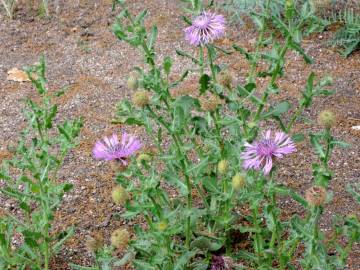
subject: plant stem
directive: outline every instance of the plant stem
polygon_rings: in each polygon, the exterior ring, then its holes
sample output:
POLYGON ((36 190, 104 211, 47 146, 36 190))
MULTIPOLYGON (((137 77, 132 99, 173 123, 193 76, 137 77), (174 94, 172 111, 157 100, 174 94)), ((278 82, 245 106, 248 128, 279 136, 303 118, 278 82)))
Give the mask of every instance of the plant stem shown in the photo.
POLYGON ((199 48, 199 55, 200 53, 199 58, 200 72, 200 76, 201 78, 204 73, 204 53, 203 48, 201 45, 199 48))
MULTIPOLYGON (((274 85, 280 73, 281 67, 281 63, 288 49, 289 45, 291 41, 291 37, 289 36, 288 36, 284 45, 281 51, 278 59, 274 70, 272 73, 271 81, 270 81, 269 85, 272 86, 274 85)), ((266 89, 262 97, 261 101, 262 101, 258 108, 258 109, 254 118, 254 119, 256 123, 259 119, 263 109, 266 101, 267 101, 269 94, 269 93, 268 89, 266 89)))
POLYGON ((212 56, 211 51, 209 48, 210 47, 207 47, 208 55, 209 62, 211 71, 212 77, 213 82, 215 83, 217 82, 216 77, 216 73, 214 64, 214 60, 212 56))

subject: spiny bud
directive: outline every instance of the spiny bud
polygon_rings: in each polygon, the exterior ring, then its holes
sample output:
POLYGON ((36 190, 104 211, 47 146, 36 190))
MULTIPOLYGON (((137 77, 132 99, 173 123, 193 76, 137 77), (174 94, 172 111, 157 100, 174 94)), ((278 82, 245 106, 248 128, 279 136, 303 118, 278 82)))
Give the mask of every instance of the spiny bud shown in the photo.
POLYGON ((133 74, 129 76, 127 81, 127 85, 129 89, 133 90, 137 90, 139 85, 138 76, 139 75, 133 74))
POLYGON ((120 229, 115 230, 111 235, 111 238, 110 238, 112 246, 113 246, 116 248, 121 249, 125 248, 128 244, 130 236, 128 231, 125 229, 120 228, 120 229))
POLYGON ((143 162, 147 162, 151 161, 151 156, 149 154, 143 153, 139 155, 138 156, 136 159, 138 167, 139 166, 141 166, 143 162))
POLYGON ((232 186, 235 191, 238 191, 243 188, 246 184, 246 180, 244 176, 240 174, 236 174, 232 179, 232 186))
POLYGON ((150 100, 150 97, 148 92, 146 91, 137 91, 139 92, 135 92, 132 98, 132 101, 135 106, 142 108, 149 104, 150 100))
POLYGON ((258 125, 254 122, 251 121, 247 123, 247 126, 251 129, 256 127, 258 125))
POLYGON ((161 231, 165 231, 168 226, 168 223, 165 221, 160 221, 157 225, 158 230, 161 231))
POLYGON ((329 110, 325 110, 321 112, 320 113, 318 119, 319 124, 320 124, 326 127, 326 128, 330 128, 334 126, 336 123, 336 118, 334 114, 334 113, 329 110))
POLYGON ((225 174, 227 172, 228 166, 228 161, 226 160, 221 160, 218 164, 218 172, 221 174, 225 174))
POLYGON ((123 205, 126 201, 128 199, 128 195, 127 192, 122 186, 118 185, 112 191, 111 195, 114 202, 118 205, 123 205))
POLYGON ((324 187, 318 186, 313 186, 306 191, 305 198, 309 205, 314 206, 319 206, 325 203, 327 195, 326 189, 324 187))
POLYGON ((229 70, 224 70, 217 74, 217 79, 218 83, 224 87, 231 89, 233 81, 233 76, 230 72, 229 70))
POLYGON ((94 253, 96 252, 103 247, 104 243, 104 240, 101 234, 96 234, 92 237, 93 236, 87 236, 86 239, 85 243, 86 249, 90 252, 94 253))
POLYGON ((209 96, 204 96, 200 98, 200 105, 202 110, 211 112, 212 111, 216 110, 217 107, 221 104, 222 104, 222 100, 218 97, 214 95, 207 95, 209 96))
POLYGON ((141 26, 136 26, 134 29, 136 33, 139 33, 144 31, 144 28, 141 26))

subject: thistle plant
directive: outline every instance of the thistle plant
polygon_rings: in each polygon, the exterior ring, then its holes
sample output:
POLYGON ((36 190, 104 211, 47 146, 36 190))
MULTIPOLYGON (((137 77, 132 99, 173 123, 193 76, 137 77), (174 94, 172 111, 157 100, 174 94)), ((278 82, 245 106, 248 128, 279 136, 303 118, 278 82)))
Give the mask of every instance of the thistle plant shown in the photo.
MULTIPOLYGON (((271 101, 272 96, 281 91, 277 80, 284 75, 287 52, 292 50, 301 55, 306 63, 310 64, 312 60, 300 46, 304 23, 295 16, 293 1, 287 1, 285 17, 272 16, 269 6, 257 15, 258 38, 255 50, 250 52, 236 45, 230 49, 224 49, 213 43, 225 35, 226 20, 223 16, 204 9, 200 1, 190 1, 189 13, 194 17, 185 19, 184 37, 197 53, 186 52, 178 49, 177 54, 192 61, 193 67, 171 80, 173 60, 167 56, 161 61, 157 60, 155 47, 158 30, 154 24, 149 32, 144 25, 146 10, 135 17, 121 1, 122 10, 113 26, 113 32, 121 40, 140 50, 146 64, 145 68, 135 67, 128 81, 129 87, 135 91, 131 100, 124 100, 119 103, 116 121, 123 124, 141 126, 148 135, 152 145, 148 145, 131 135, 123 134, 121 140, 128 143, 120 144, 113 136, 101 144, 102 160, 107 157, 122 164, 116 179, 119 186, 111 192, 114 201, 124 206, 126 210, 121 216, 127 220, 137 219, 144 222, 131 227, 136 237, 129 239, 126 254, 136 269, 275 269, 296 269, 296 262, 300 261, 304 269, 342 269, 352 246, 358 239, 358 220, 354 217, 346 220, 346 224, 336 221, 334 227, 335 235, 329 243, 323 243, 324 235, 319 227, 319 219, 330 196, 327 196, 332 173, 328 166, 334 146, 346 146, 333 137, 331 130, 333 121, 321 122, 325 131, 310 135, 311 142, 320 161, 313 165, 314 185, 304 196, 277 181, 277 168, 282 166, 279 159, 288 159, 296 150, 296 144, 305 134, 292 134, 293 125, 299 121, 304 110, 310 107, 315 98, 333 93, 328 88, 331 82, 329 78, 317 79, 314 73, 310 74, 297 105, 284 100, 276 104, 271 101), (245 85, 235 83, 226 69, 219 62, 218 56, 222 54, 230 55, 239 53, 243 55, 250 63, 245 85), (286 196, 291 198, 305 210, 305 216, 283 217, 279 199, 286 196), (173 95, 173 90, 180 87, 190 73, 198 78, 198 88, 192 93, 173 95), (275 39, 266 23, 269 19, 273 20, 276 30, 284 34, 285 40, 275 39), (239 233, 251 244, 247 249, 236 248, 239 233), (268 85, 260 92, 259 77, 267 77, 268 85), (348 245, 344 247, 339 240, 343 236, 348 237, 348 245), (268 65, 260 70, 258 65, 263 59, 268 65), (305 246, 305 253, 298 255, 297 250, 305 246), (334 247, 338 250, 332 256, 328 251, 334 247), (263 125, 272 126, 265 130, 260 129, 263 125), (272 43, 270 51, 263 48, 272 43)), ((99 147, 98 142, 94 148, 94 158, 100 158, 96 151, 99 147)))
POLYGON ((350 10, 345 10, 338 15, 333 15, 330 21, 334 23, 339 23, 343 26, 336 32, 333 39, 329 43, 330 45, 335 46, 342 48, 341 54, 345 57, 347 57, 360 48, 360 15, 354 11, 349 9, 350 10))
POLYGON ((0 192, 4 199, 11 201, 15 206, 16 212, 4 209, 4 214, 0 218, 0 269, 49 269, 51 257, 59 251, 62 245, 73 233, 73 228, 69 228, 65 231, 59 232, 54 232, 54 215, 61 203, 64 194, 73 188, 71 184, 60 182, 57 174, 70 150, 74 147, 82 125, 81 119, 69 120, 55 124, 55 118, 57 114, 57 105, 52 102, 54 94, 47 89, 45 74, 45 59, 41 58, 40 63, 27 71, 29 77, 40 98, 40 103, 30 99, 26 99, 26 108, 24 112, 28 125, 22 132, 16 148, 13 152, 13 159, 3 161, 0 171, 1 188, 0 192))

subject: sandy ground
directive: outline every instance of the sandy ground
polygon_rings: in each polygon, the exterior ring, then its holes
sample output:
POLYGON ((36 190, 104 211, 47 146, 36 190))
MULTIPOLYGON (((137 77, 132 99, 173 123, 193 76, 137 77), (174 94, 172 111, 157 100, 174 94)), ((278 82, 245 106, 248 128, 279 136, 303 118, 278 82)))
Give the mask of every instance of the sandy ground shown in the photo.
MULTIPOLYGON (((113 214, 124 212, 112 203, 109 195, 114 184, 114 172, 107 164, 94 161, 91 155, 91 149, 96 139, 126 127, 110 124, 115 114, 115 106, 118 101, 131 95, 131 91, 126 88, 126 78, 134 65, 142 66, 141 56, 137 51, 116 39, 110 31, 110 27, 117 13, 112 13, 110 1, 80 1, 79 7, 69 1, 61 4, 61 13, 48 19, 37 17, 35 13, 27 12, 25 8, 18 10, 15 21, 9 21, 5 16, 4 12, 0 13, 0 97, 2 101, 0 105, 1 114, 0 123, 0 160, 10 157, 7 147, 15 143, 19 132, 25 123, 21 113, 24 97, 35 97, 35 92, 29 83, 19 83, 6 80, 8 70, 14 67, 20 68, 37 62, 40 55, 45 54, 48 66, 47 74, 50 90, 66 89, 66 94, 55 101, 59 104, 60 111, 58 120, 83 116, 85 121, 80 144, 66 159, 58 180, 72 182, 76 188, 65 197, 63 206, 56 216, 58 229, 71 225, 76 226, 76 234, 66 245, 60 255, 54 260, 52 269, 69 269, 67 262, 89 265, 92 261, 84 246, 84 238, 91 233, 102 232, 107 240, 109 234, 120 225, 131 226, 113 214)), ((335 201, 326 207, 325 216, 322 221, 324 229, 329 229, 328 222, 334 214, 359 214, 360 207, 345 190, 346 184, 360 181, 360 131, 351 130, 351 126, 360 125, 360 52, 355 53, 347 59, 342 58, 334 49, 326 47, 325 42, 334 34, 330 31, 304 39, 303 45, 307 53, 315 59, 315 63, 308 67, 299 56, 293 53, 288 54, 289 61, 286 67, 286 75, 280 79, 281 94, 273 97, 273 101, 284 100, 295 102, 305 84, 307 77, 312 70, 320 75, 330 74, 334 79, 335 95, 324 99, 318 98, 311 110, 305 112, 304 115, 315 121, 318 112, 329 108, 336 112, 338 119, 338 124, 334 130, 335 137, 352 144, 350 149, 336 149, 330 165, 335 173, 331 186, 335 201)), ((174 48, 192 50, 183 40, 181 13, 177 1, 152 0, 146 1, 132 0, 129 5, 132 11, 139 11, 145 8, 149 9, 148 25, 155 23, 159 26, 159 39, 156 47, 160 59, 167 55, 171 56, 176 64, 173 71, 174 77, 192 63, 175 55, 174 48)), ((307 141, 299 145, 299 151, 286 164, 279 174, 279 180, 302 192, 312 184, 311 165, 316 159, 307 141)), ((221 45, 225 47, 235 42, 250 49, 256 35, 255 29, 242 25, 232 25, 221 45)), ((242 56, 236 55, 222 59, 236 76, 239 82, 243 82, 247 69, 247 63, 242 56)), ((360 269, 360 246, 355 246, 349 261, 349 269, 360 269)), ((316 131, 318 126, 309 124, 296 124, 294 131, 316 131)), ((296 209, 290 201, 284 200, 283 205, 287 214, 291 215, 296 209)), ((15 206, 0 197, 0 203, 7 209, 15 206)), ((145 139, 140 129, 132 128, 132 132, 145 139)))

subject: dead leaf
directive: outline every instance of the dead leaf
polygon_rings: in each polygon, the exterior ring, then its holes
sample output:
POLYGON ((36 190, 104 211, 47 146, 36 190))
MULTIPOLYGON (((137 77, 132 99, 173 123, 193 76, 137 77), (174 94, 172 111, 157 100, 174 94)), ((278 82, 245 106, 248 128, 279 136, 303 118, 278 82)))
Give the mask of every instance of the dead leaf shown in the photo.
POLYGON ((20 70, 17 68, 13 68, 7 72, 8 75, 7 80, 18 82, 26 82, 31 80, 29 78, 25 71, 20 70))

